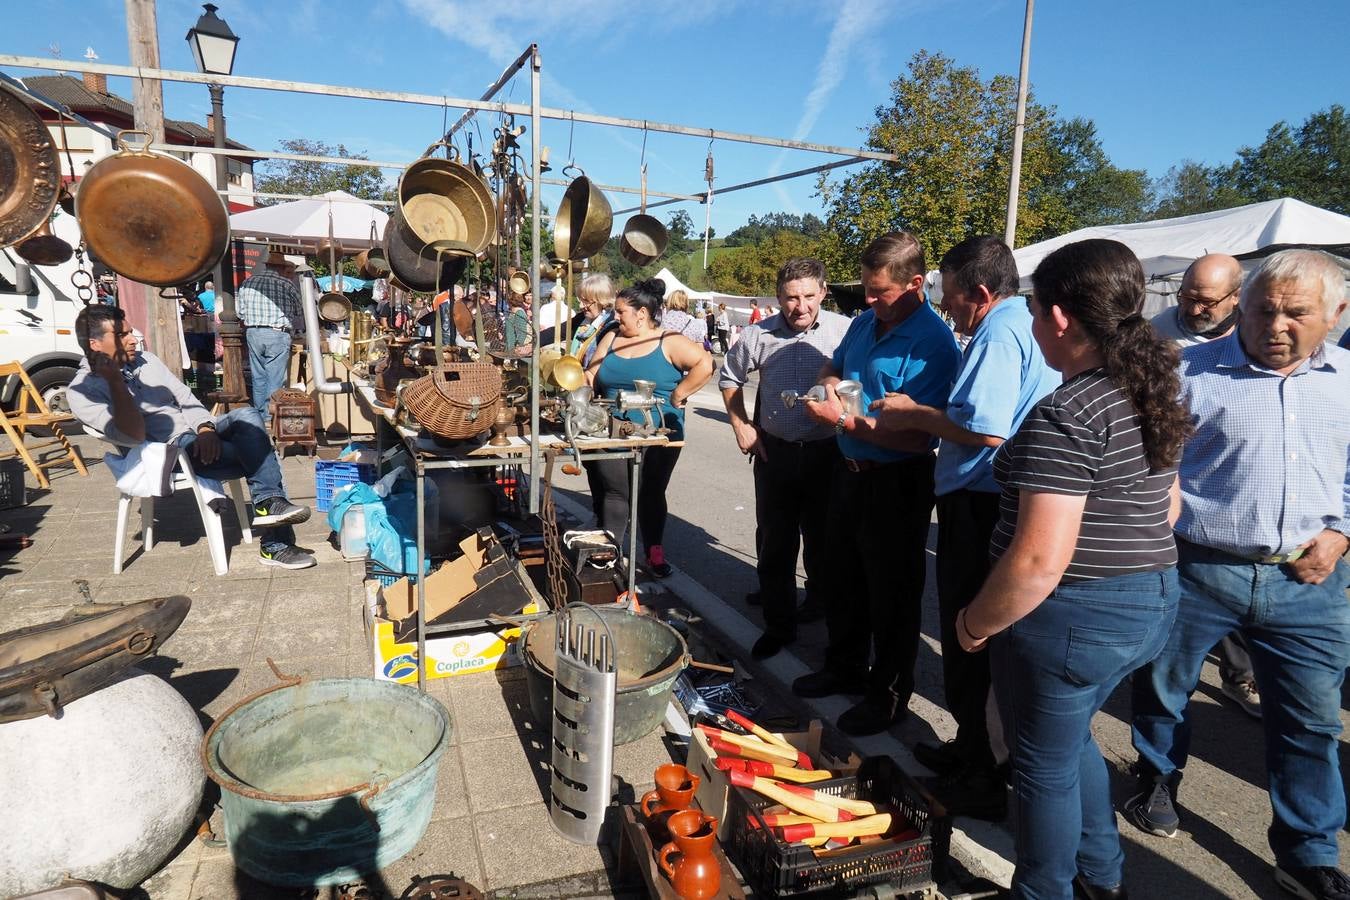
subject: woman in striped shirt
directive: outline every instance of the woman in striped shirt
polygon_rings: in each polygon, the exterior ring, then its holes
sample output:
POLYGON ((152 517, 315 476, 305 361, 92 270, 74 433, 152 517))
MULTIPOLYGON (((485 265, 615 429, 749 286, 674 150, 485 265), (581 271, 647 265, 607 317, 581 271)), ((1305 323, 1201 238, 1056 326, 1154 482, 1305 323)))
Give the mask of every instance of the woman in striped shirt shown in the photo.
POLYGON ((1179 508, 1175 466, 1190 428, 1186 411, 1178 402, 1177 350, 1156 337, 1142 314, 1144 274, 1132 251, 1116 241, 1092 240, 1066 245, 1043 259, 1033 276, 1033 333, 1048 363, 1063 374, 1063 385, 1041 401, 995 457, 995 475, 1002 489, 1000 519, 990 549, 998 561, 980 593, 957 619, 962 647, 973 652, 989 642, 994 685, 1010 749, 1019 811, 1014 897, 1069 899, 1076 889, 1086 898, 1121 898, 1123 858, 1109 794, 1107 769, 1090 731, 1091 720, 1120 680, 1161 651, 1175 617, 1178 594, 1172 526, 1179 508))

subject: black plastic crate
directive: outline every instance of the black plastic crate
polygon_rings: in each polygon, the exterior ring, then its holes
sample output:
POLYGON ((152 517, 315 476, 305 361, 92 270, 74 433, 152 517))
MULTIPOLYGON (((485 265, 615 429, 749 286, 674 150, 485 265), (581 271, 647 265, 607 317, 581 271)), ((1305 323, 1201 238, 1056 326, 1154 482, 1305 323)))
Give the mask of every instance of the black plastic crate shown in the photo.
POLYGON ((879 842, 872 846, 859 846, 846 855, 819 859, 809 846, 786 843, 766 825, 760 814, 777 802, 744 788, 730 787, 726 814, 732 820, 728 854, 757 890, 772 896, 792 896, 885 883, 898 891, 919 891, 935 882, 935 867, 940 876, 950 847, 951 818, 933 814, 929 796, 887 756, 866 758, 855 776, 812 783, 808 787, 841 797, 868 800, 896 808, 919 833, 919 837, 905 842, 879 842))
POLYGON ((27 498, 25 477, 27 472, 26 464, 20 459, 16 457, 0 460, 0 509, 5 509, 26 506, 27 498))

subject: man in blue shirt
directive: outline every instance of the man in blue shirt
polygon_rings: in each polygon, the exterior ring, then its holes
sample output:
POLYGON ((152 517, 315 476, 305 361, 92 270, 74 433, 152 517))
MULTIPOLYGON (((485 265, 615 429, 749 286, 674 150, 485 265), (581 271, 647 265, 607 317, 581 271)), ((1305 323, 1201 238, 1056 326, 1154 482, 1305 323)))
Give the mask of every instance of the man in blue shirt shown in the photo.
POLYGON ((1012 252, 999 236, 976 236, 949 249, 940 265, 943 310, 951 317, 957 332, 970 337, 954 388, 944 405, 921 405, 905 393, 893 393, 872 404, 882 430, 916 429, 941 438, 936 467, 938 530, 936 571, 946 704, 958 724, 956 739, 944 745, 919 744, 914 750, 919 761, 940 775, 933 788, 950 813, 999 820, 1006 816, 1006 789, 1000 766, 1007 752, 994 753, 985 717, 991 682, 987 650, 965 654, 957 638, 956 615, 978 593, 990 569, 989 542, 999 517, 999 488, 992 473, 995 450, 1014 433, 1036 402, 1061 384, 1061 376, 1047 365, 1033 337, 1026 299, 1017 295, 1019 276, 1012 252))
POLYGON ((827 617, 829 640, 824 669, 794 681, 793 691, 804 698, 861 692, 865 698, 841 716, 837 726, 847 734, 864 735, 883 732, 904 718, 913 686, 920 630, 929 522, 934 502, 933 487, 935 437, 916 430, 882 431, 874 418, 861 414, 886 394, 903 392, 925 405, 945 404, 960 362, 960 353, 950 329, 924 299, 925 256, 917 238, 905 232, 893 232, 876 239, 861 255, 862 281, 869 309, 855 318, 821 375, 828 399, 807 404, 815 420, 834 426, 844 463, 832 492, 829 531, 834 543, 827 617), (843 379, 862 384, 860 413, 846 412, 835 387, 843 379))
POLYGON ((1187 350, 1182 357, 1182 390, 1197 430, 1185 447, 1179 470, 1182 510, 1175 527, 1182 597, 1175 626, 1161 655, 1133 675, 1133 742, 1139 754, 1137 793, 1125 804, 1126 817, 1145 832, 1172 837, 1180 824, 1173 803, 1189 749, 1188 701, 1197 684, 1206 651, 1234 628, 1247 638, 1261 695, 1273 822, 1268 833, 1276 862, 1275 880, 1287 891, 1303 898, 1350 898, 1350 880, 1339 868, 1338 834, 1346 823, 1346 806, 1338 755, 1341 690, 1350 656, 1350 607, 1345 594, 1350 568, 1342 559, 1350 543, 1350 354, 1325 340, 1346 305, 1343 275, 1334 258, 1316 251, 1290 250, 1272 255, 1250 276, 1242 291, 1237 333, 1187 350))

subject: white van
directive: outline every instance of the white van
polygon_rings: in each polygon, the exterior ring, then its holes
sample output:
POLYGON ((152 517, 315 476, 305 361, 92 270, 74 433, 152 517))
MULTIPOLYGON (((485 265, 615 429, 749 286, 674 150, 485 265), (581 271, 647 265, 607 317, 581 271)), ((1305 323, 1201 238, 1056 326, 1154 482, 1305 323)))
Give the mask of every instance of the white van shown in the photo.
MULTIPOLYGON (((83 306, 70 279, 78 267, 74 258, 59 266, 43 267, 29 265, 11 247, 0 249, 0 362, 17 361, 22 363, 35 385, 53 410, 69 411, 64 394, 83 355, 74 332, 73 321, 83 306)), ((80 232, 75 218, 58 210, 52 225, 53 233, 75 247, 80 243, 80 232)), ((13 402, 19 387, 17 376, 0 382, 0 403, 7 406, 13 402)), ((91 265, 86 257, 85 268, 91 271, 91 265)))

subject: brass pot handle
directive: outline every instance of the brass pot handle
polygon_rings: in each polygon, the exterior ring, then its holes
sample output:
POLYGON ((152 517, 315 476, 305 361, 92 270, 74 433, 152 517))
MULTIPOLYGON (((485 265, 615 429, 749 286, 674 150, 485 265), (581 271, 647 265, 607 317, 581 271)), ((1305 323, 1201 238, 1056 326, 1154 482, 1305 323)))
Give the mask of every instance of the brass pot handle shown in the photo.
POLYGON ((459 162, 460 156, 458 149, 452 144, 443 140, 439 140, 428 146, 421 156, 429 158, 438 147, 445 147, 447 152, 447 159, 453 162, 459 162))
POLYGON ((145 155, 150 153, 149 147, 152 141, 152 135, 147 131, 135 129, 118 130, 116 137, 116 144, 121 148, 119 152, 124 153, 145 155), (144 135, 144 142, 138 147, 125 138, 129 135, 144 135))

